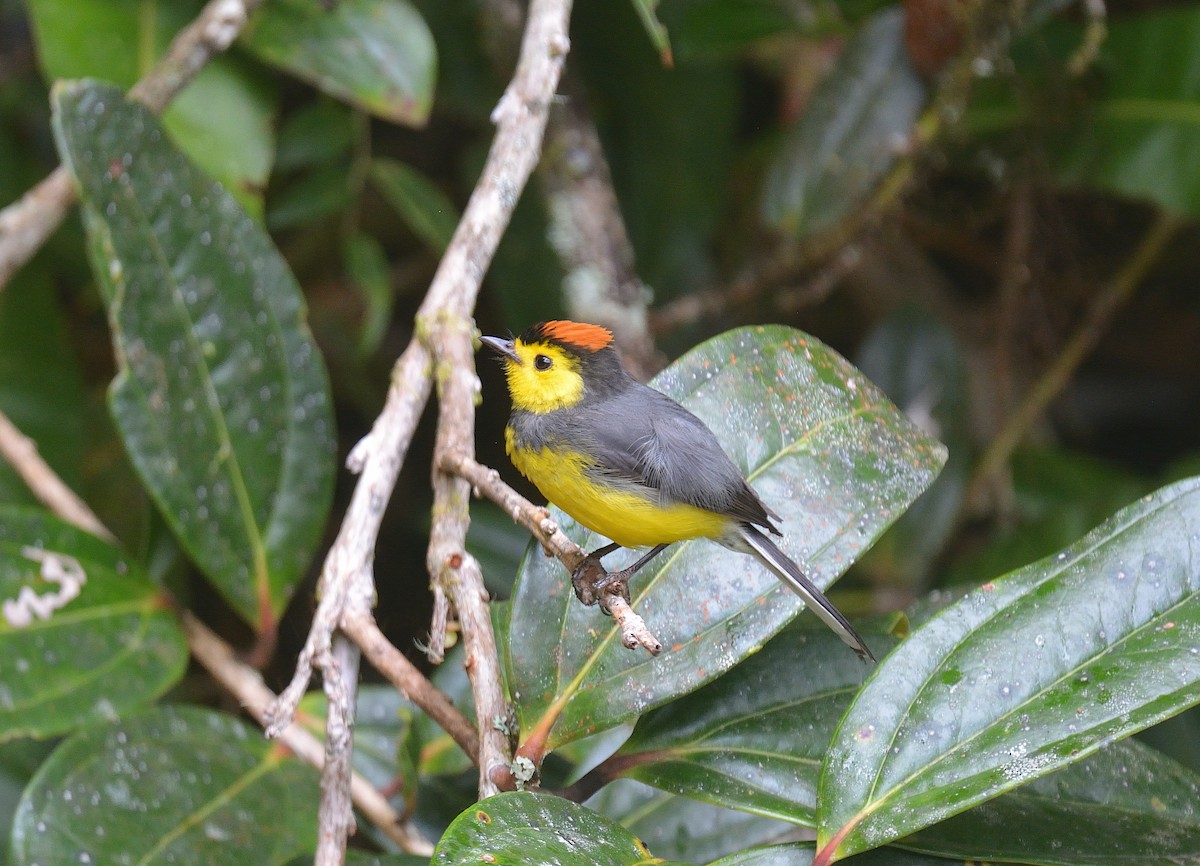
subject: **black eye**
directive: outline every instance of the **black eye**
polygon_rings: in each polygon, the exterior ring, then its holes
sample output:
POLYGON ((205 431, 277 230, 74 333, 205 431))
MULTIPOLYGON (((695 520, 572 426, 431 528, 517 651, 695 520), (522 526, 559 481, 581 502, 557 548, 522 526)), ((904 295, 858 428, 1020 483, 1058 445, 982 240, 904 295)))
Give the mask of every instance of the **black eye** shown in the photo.
POLYGON ((534 364, 536 369, 540 371, 544 371, 549 369, 553 363, 551 358, 543 354, 539 354, 535 356, 534 364))

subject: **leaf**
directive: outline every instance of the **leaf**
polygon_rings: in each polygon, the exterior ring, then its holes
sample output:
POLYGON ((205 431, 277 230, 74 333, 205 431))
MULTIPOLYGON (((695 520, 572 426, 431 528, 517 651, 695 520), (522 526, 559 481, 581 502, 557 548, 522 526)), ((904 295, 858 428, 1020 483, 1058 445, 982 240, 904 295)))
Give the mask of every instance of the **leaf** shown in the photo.
POLYGON ((1063 140, 1058 162, 1058 173, 1064 183, 1097 186, 1127 196, 1149 199, 1164 208, 1194 217, 1200 216, 1200 166, 1193 157, 1200 145, 1200 67, 1195 62, 1194 46, 1200 41, 1200 8, 1187 4, 1115 18, 1108 26, 1100 60, 1105 79, 1102 92, 1089 103, 1090 116, 1063 140))
POLYGON ((904 13, 897 5, 871 16, 847 45, 834 67, 819 85, 801 119, 790 132, 767 175, 763 200, 763 216, 769 224, 800 239, 832 228, 867 200, 891 169, 909 137, 926 99, 926 88, 909 61, 902 39, 904 13))
POLYGON ((632 0, 634 8, 642 22, 647 34, 655 48, 659 53, 662 64, 668 68, 674 65, 669 36, 666 28, 658 18, 657 11, 659 0, 632 0))
POLYGON ((1176 762, 1131 738, 1108 746, 1087 759, 1068 766, 902 840, 902 845, 941 856, 952 856, 991 862, 1006 861, 1073 866, 1084 863, 1094 866, 1130 866, 1196 862, 1200 854, 1200 818, 1195 807, 1200 801, 1200 777, 1176 762))
POLYGON ((691 862, 705 862, 716 857, 781 837, 791 829, 788 825, 775 820, 737 811, 657 790, 630 779, 619 779, 608 784, 584 804, 601 814, 615 820, 632 833, 658 856, 691 862))
POLYGON ((94 269, 108 308, 119 372, 110 389, 110 408, 133 464, 183 547, 245 620, 260 629, 270 629, 303 574, 319 538, 332 490, 334 434, 327 375, 305 321, 304 302, 288 267, 262 229, 241 210, 226 191, 198 171, 166 141, 156 120, 142 107, 125 101, 116 87, 78 81, 55 88, 54 129, 61 155, 80 186, 94 269))
MULTIPOLYGON (((700 689, 644 715, 611 761, 622 775, 677 794, 809 826, 815 825, 816 789, 821 762, 834 730, 867 672, 859 659, 846 651, 839 638, 819 624, 792 623, 736 668, 700 689)), ((866 633, 873 648, 890 647, 895 641, 866 633)))
POLYGON ((318 805, 317 774, 287 755, 287 751, 236 719, 207 710, 182 706, 155 708, 117 724, 87 727, 63 742, 30 783, 15 814, 12 841, 13 866, 55 863, 137 863, 146 866, 176 863, 231 863, 280 864, 315 846, 314 818, 318 805))
POLYGON ((23 736, 43 737, 61 734, 85 723, 109 719, 152 700, 181 678, 189 656, 184 637, 164 597, 135 564, 110 545, 41 511, 0 505, 0 598, 3 602, 3 617, 0 621, 0 652, 5 672, 0 682, 0 741, 23 736))
MULTIPOLYGON (((829 585, 930 482, 944 459, 944 449, 923 435, 845 360, 815 339, 780 325, 730 330, 691 351, 655 380, 655 387, 684 404, 706 422, 767 503, 782 516, 783 546, 821 587, 829 585)), ((509 635, 508 683, 520 716, 523 744, 536 746, 541 739, 548 748, 627 721, 714 678, 754 652, 800 610, 800 600, 749 558, 702 539, 673 547, 633 581, 634 606, 667 649, 657 658, 622 648, 610 620, 575 600, 565 568, 534 550, 527 554, 513 597, 509 635)), ((601 544, 556 510, 560 527, 589 550, 601 544)), ((615 553, 606 562, 611 568, 623 564, 615 553)))
MULTIPOLYGON (((509 792, 490 797, 468 808, 452 822, 435 848, 430 866, 485 863, 544 863, 585 864, 601 863, 611 866, 646 864, 651 856, 643 844, 628 831, 584 807, 553 795, 529 792, 509 792)), ((653 860, 657 864, 668 866, 667 861, 653 860)))
POLYGON ((1200 701, 1200 573, 1193 552, 1200 535, 1200 479, 1191 479, 1161 490, 1131 505, 1066 550, 982 586, 923 625, 882 662, 850 707, 827 754, 820 782, 819 841, 835 859, 898 839, 1063 766, 1200 701))
POLYGON ((330 95, 357 106, 381 118, 412 126, 424 126, 430 111, 437 68, 436 47, 431 34, 417 8, 404 0, 342 0, 330 9, 308 0, 277 0, 258 10, 242 33, 240 42, 259 58, 309 82, 330 95))
MULTIPOLYGON (((259 215, 274 150, 273 116, 277 100, 273 87, 245 61, 230 55, 215 56, 163 114, 163 122, 185 153, 222 183, 252 212, 259 215)), ((47 80, 101 77, 126 89, 132 86, 166 50, 171 40, 200 10, 199 2, 147 3, 142 0, 30 0, 28 7, 37 43, 39 63, 47 80)))
POLYGON ((396 160, 376 159, 371 164, 371 177, 385 197, 413 232, 434 252, 441 253, 447 247, 459 221, 459 212, 446 195, 425 175, 396 160))

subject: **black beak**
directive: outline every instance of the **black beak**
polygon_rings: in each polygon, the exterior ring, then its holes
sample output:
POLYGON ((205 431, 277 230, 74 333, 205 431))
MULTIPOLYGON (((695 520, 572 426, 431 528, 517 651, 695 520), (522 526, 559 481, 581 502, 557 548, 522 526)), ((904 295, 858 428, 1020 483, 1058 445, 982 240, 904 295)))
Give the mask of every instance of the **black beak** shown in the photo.
POLYGON ((521 365, 521 358, 515 351, 514 340, 491 336, 481 336, 480 342, 496 353, 513 362, 521 365))

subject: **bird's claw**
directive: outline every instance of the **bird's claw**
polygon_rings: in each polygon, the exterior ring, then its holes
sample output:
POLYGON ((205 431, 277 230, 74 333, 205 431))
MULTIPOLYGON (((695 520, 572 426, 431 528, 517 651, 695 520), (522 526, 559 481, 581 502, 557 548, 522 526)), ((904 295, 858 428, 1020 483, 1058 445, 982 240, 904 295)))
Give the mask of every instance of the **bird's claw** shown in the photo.
POLYGON ((584 558, 572 572, 572 584, 576 595, 580 602, 587 606, 599 603, 604 613, 609 614, 608 605, 604 603, 604 597, 620 595, 627 603, 631 600, 628 588, 630 573, 626 570, 611 572, 605 570, 599 558, 589 555, 584 558))

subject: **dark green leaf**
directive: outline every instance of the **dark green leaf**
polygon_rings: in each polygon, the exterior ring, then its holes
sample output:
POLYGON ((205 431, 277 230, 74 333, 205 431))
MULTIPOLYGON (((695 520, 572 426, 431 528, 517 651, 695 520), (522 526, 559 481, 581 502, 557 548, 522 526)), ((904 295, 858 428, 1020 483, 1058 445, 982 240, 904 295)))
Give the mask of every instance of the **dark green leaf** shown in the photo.
POLYGON ((69 738, 53 753, 26 790, 15 817, 12 842, 13 866, 40 864, 142 864, 215 863, 280 864, 314 847, 318 796, 316 772, 286 756, 286 750, 268 742, 260 732, 231 717, 195 708, 162 706, 116 724, 89 727, 69 738))
POLYGON ((286 183, 270 200, 266 220, 269 230, 276 232, 314 223, 344 209, 353 199, 354 193, 348 185, 348 178, 345 166, 339 162, 320 166, 286 183))
POLYGON ((956 856, 977 860, 1089 866, 1155 866, 1165 863, 1188 863, 1200 860, 1200 819, 1196 807, 1200 800, 1200 777, 1156 751, 1131 739, 1110 745, 1088 758, 901 840, 902 845, 942 856, 956 856))
POLYGON ((6 671, 0 681, 0 739, 60 734, 89 721, 111 718, 156 698, 183 675, 188 655, 185 640, 164 598, 139 569, 112 546, 41 511, 0 506, 0 598, 3 602, 3 617, 0 621, 0 654, 6 671))
MULTIPOLYGON (((693 350, 656 379, 654 385, 705 420, 769 506, 782 515, 785 537, 780 543, 822 587, 831 583, 931 481, 945 457, 942 447, 924 436, 846 361, 815 339, 783 326, 731 330, 693 350)), ((750 559, 705 539, 675 546, 633 582, 634 605, 666 648, 658 658, 624 649, 610 620, 576 601, 563 565, 535 550, 528 554, 514 592, 510 631, 509 686, 518 706, 523 741, 544 737, 549 748, 633 718, 716 677, 756 650, 800 610, 799 599, 750 559)), ((563 529, 590 550, 601 543, 555 511, 563 529)))
POLYGON ((110 391, 110 407, 134 465, 183 546, 235 608, 251 625, 270 629, 305 570, 320 534, 332 489, 334 433, 327 376, 307 326, 303 300, 286 264, 259 225, 245 215, 225 190, 198 171, 166 141, 156 120, 143 107, 126 102, 114 86, 73 82, 55 89, 55 133, 63 159, 79 183, 95 272, 105 295, 120 372, 110 391))
MULTIPOLYGON (((227 55, 214 57, 164 113, 163 123, 190 158, 224 184, 251 212, 261 212, 261 194, 270 173, 274 146, 272 119, 277 98, 265 79, 241 59, 227 55)), ((147 3, 142 0, 31 0, 29 7, 38 49, 38 58, 47 80, 99 77, 128 89, 148 70, 151 62, 164 52, 177 31, 190 22, 201 6, 200 2, 147 3)))
MULTIPOLYGON (((630 832, 584 807, 553 795, 529 792, 510 792, 494 796, 473 805, 455 819, 435 848, 431 866, 486 863, 540 863, 634 865, 650 862, 650 853, 630 832)), ((666 861, 655 860, 651 862, 668 866, 666 861)))
MULTIPOLYGON (((816 788, 820 766, 835 728, 868 670, 827 628, 807 623, 792 623, 754 655, 717 680, 642 717, 612 761, 624 776, 685 796, 810 826, 815 824, 816 788)), ((864 634, 878 656, 893 645, 895 640, 864 634)))
POLYGON ((413 232, 435 252, 440 253, 447 247, 459 221, 459 213, 447 196, 426 176, 405 164, 392 160, 378 159, 372 162, 371 177, 385 197, 413 232))
POLYGON ((373 353, 379 346, 391 321, 394 298, 387 259, 381 244, 373 236, 358 231, 348 237, 342 247, 347 273, 360 293, 365 309, 362 327, 358 342, 358 351, 363 355, 373 353))
POLYGON ((926 88, 911 65, 903 41, 903 10, 896 6, 880 12, 864 23, 813 95, 811 102, 784 144, 767 176, 763 206, 766 221, 800 239, 830 229, 864 203, 886 176, 909 139, 926 98, 926 88))
POLYGON ((849 709, 827 755, 821 776, 819 827, 822 845, 836 837, 839 857, 893 841, 1090 754, 1102 746, 1174 714, 1200 700, 1200 570, 1193 553, 1200 536, 1200 480, 1192 479, 1163 489, 1130 506, 1066 550, 981 587, 922 626, 882 662, 849 709))
POLYGON ((690 862, 702 862, 781 837, 793 829, 780 821, 716 806, 707 803, 657 790, 630 779, 619 779, 608 784, 596 795, 586 802, 587 806, 616 821, 636 836, 657 856, 690 862))
POLYGON ((1200 146, 1200 65, 1196 65, 1194 47, 1200 40, 1200 6, 1182 4, 1117 18, 1109 25, 1100 63, 1105 82, 1101 94, 1089 103, 1090 115, 1076 133, 1065 138, 1058 169, 1064 182, 1102 187, 1127 196, 1150 199, 1165 208, 1195 217, 1200 215, 1200 166, 1194 156, 1200 146))
POLYGON ((277 0, 262 7, 242 33, 242 43, 259 57, 307 81, 327 93, 385 119, 418 127, 426 122, 432 102, 437 63, 436 47, 421 14, 405 0, 342 0, 330 9, 308 0, 277 0))
POLYGON ((345 161, 354 141, 355 132, 352 111, 341 103, 325 98, 321 98, 290 115, 279 131, 275 165, 277 171, 289 171, 339 161, 345 161))

